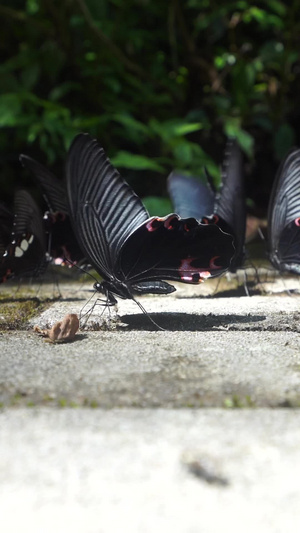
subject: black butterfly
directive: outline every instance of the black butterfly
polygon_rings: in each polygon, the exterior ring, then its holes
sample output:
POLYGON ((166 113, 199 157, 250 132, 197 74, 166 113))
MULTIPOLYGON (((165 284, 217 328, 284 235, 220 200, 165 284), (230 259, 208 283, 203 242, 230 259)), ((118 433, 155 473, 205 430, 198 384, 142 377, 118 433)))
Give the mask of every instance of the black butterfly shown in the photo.
POLYGON ((15 192, 14 201, 14 214, 10 231, 9 242, 6 243, 5 249, 0 260, 0 283, 14 277, 38 276, 44 272, 48 263, 46 252, 46 242, 42 216, 35 202, 29 193, 25 190, 21 189, 15 192))
POLYGON ((274 182, 269 203, 268 216, 269 259, 275 268, 281 271, 285 270, 300 274, 300 149, 292 149, 280 166, 274 182))
POLYGON ((51 172, 43 165, 32 158, 22 154, 20 160, 23 166, 32 172, 42 190, 44 198, 49 210, 44 213, 44 221, 46 231, 49 237, 48 246, 48 253, 56 264, 64 264, 66 258, 68 261, 68 266, 79 261, 83 260, 83 255, 73 231, 68 212, 68 204, 65 185, 51 172))
POLYGON ((213 225, 209 226, 199 224, 194 218, 181 219, 177 214, 171 214, 163 218, 155 217, 150 218, 142 202, 120 175, 107 158, 102 147, 87 134, 79 134, 74 140, 68 154, 66 168, 66 179, 70 210, 70 215, 76 235, 84 253, 98 273, 102 276, 103 281, 94 285, 95 289, 106 294, 108 304, 117 302, 114 295, 124 298, 134 299, 133 293, 169 294, 176 289, 164 279, 190 283, 199 283, 211 275, 216 276, 227 270, 234 251, 232 237, 213 225))
POLYGON ((244 189, 244 180, 242 162, 242 155, 239 147, 236 141, 233 140, 228 143, 222 170, 222 181, 220 191, 216 193, 212 181, 207 174, 207 183, 200 182, 197 178, 189 178, 176 172, 172 172, 168 178, 168 189, 175 211, 181 216, 193 216, 203 223, 210 224, 217 224, 223 231, 232 235, 234 240, 235 252, 230 265, 229 269, 232 273, 243 264, 244 258, 244 249, 246 222, 246 213, 244 189))

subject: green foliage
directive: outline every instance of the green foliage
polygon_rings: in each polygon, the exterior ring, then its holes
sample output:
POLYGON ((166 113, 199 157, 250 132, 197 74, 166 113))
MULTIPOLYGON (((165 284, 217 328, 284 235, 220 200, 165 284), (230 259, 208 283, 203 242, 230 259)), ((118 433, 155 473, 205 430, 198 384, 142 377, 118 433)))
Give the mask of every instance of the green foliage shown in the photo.
POLYGON ((278 161, 300 137, 298 116, 300 107, 298 41, 300 18, 297 2, 286 3, 281 0, 260 0, 254 4, 247 0, 215 2, 204 0, 190 0, 162 2, 157 0, 71 0, 67 2, 27 0, 5 0, 1 4, 2 35, 0 77, 0 149, 9 158, 3 172, 8 172, 9 161, 22 151, 62 168, 66 151, 73 137, 80 131, 87 131, 98 138, 112 160, 130 179, 142 181, 141 188, 146 196, 152 194, 152 179, 161 183, 154 193, 165 194, 165 177, 174 168, 198 175, 205 165, 217 182, 226 136, 235 136, 250 162, 264 148, 267 160, 278 161))
POLYGON ((161 216, 165 216, 172 212, 172 208, 171 201, 167 198, 158 198, 153 196, 143 197, 143 202, 151 217, 152 216, 157 216, 158 213, 161 216))

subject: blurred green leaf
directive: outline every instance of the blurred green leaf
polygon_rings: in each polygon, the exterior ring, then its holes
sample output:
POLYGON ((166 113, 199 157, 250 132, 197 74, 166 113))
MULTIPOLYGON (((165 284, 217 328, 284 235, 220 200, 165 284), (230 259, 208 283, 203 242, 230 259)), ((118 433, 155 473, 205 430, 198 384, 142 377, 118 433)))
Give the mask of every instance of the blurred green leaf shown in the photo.
POLYGON ((160 137, 166 142, 168 142, 174 138, 184 136, 191 133, 201 130, 203 126, 200 122, 194 123, 185 122, 185 121, 181 119, 174 119, 167 121, 161 122, 156 119, 150 119, 149 124, 150 130, 151 130, 160 137))
POLYGON ((151 170, 163 173, 164 172, 164 168, 153 160, 145 156, 134 154, 124 151, 119 151, 112 159, 111 157, 111 162, 118 168, 125 168, 139 170, 151 170))
POLYGON ((18 118, 22 108, 21 102, 17 94, 2 94, 0 100, 0 127, 12 127, 18 125, 18 118))
POLYGON ((32 155, 41 156, 59 167, 63 167, 67 148, 78 131, 85 131, 98 138, 108 153, 116 154, 118 166, 130 169, 133 180, 139 179, 139 172, 145 170, 141 186, 142 195, 165 194, 165 176, 174 167, 198 176, 205 165, 218 183, 219 167, 226 136, 235 136, 249 159, 253 157, 254 150, 260 154, 250 165, 267 158, 269 163, 248 173, 246 178, 253 181, 248 190, 256 191, 255 180, 266 179, 266 190, 273 176, 264 174, 267 167, 272 174, 275 159, 300 138, 299 117, 300 101, 298 36, 300 25, 300 13, 295 4, 276 0, 264 0, 254 3, 249 0, 214 2, 207 0, 183 0, 179 2, 151 2, 147 0, 87 0, 83 2, 49 2, 6 0, 2 8, 2 51, 0 69, 0 125, 3 134, 0 143, 5 162, 3 172, 9 177, 13 172, 8 161, 16 159, 20 150, 25 151, 29 143, 32 155))
POLYGON ((253 157, 254 140, 252 136, 247 132, 241 128, 239 119, 230 118, 225 121, 224 128, 227 137, 236 138, 239 144, 244 151, 249 157, 253 157))
POLYGON ((285 157, 288 151, 291 147, 295 145, 295 133, 292 127, 287 123, 283 123, 285 124, 280 125, 276 132, 275 132, 273 141, 274 145, 274 149, 277 159, 281 160, 285 157))
POLYGON ((161 197, 151 196, 147 196, 149 197, 144 197, 142 200, 144 204, 150 215, 151 216, 158 216, 162 217, 167 215, 173 212, 173 210, 172 205, 170 199, 161 197))

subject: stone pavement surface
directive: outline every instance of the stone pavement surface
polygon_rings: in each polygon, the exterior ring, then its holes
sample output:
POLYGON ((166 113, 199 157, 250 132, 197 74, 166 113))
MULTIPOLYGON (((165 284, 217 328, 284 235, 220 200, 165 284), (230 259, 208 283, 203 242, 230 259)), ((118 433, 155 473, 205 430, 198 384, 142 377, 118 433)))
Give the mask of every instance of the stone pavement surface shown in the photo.
MULTIPOLYGON (((154 329, 150 321, 132 301, 118 301, 118 320, 113 309, 109 319, 97 305, 87 325, 95 330, 82 330, 73 343, 48 344, 30 330, 3 332, 0 338, 0 443, 1 531, 112 532, 121 530, 133 532, 265 532, 300 532, 300 391, 299 280, 294 280, 296 293, 282 293, 281 281, 272 285, 274 294, 245 297, 199 297, 211 289, 183 286, 173 296, 139 298, 143 305, 164 331, 154 329), (105 317, 106 321, 97 332, 94 326, 105 317), (108 320, 111 329, 103 329, 108 320)), ((42 327, 49 326, 69 312, 79 312, 90 294, 88 285, 79 288, 67 285, 61 288, 64 297, 31 322, 42 327)))

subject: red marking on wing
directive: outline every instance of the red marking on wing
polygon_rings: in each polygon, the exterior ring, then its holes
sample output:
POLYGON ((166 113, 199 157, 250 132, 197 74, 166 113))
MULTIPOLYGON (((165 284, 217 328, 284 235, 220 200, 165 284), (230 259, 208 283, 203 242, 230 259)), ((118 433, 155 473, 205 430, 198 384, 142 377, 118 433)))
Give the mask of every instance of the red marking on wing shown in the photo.
POLYGON ((208 217, 203 217, 201 221, 202 224, 207 224, 205 225, 212 224, 218 224, 219 220, 219 216, 215 214, 212 215, 208 217))
POLYGON ((210 270, 214 270, 219 269, 222 267, 218 265, 215 265, 215 260, 219 258, 221 256, 214 256, 210 261, 209 268, 210 270))
POLYGON ((167 215, 169 216, 165 217, 164 226, 166 229, 170 230, 174 229, 174 227, 171 222, 175 220, 178 221, 178 217, 173 215, 167 215))
POLYGON ((162 218, 158 217, 153 218, 149 220, 145 227, 149 232, 156 231, 163 223, 163 225, 166 229, 170 230, 174 229, 174 225, 172 225, 172 221, 178 220, 178 217, 175 215, 169 215, 167 216, 162 218))
POLYGON ((200 283, 202 282, 206 279, 211 276, 210 272, 206 270, 199 268, 191 266, 191 262, 196 259, 194 258, 186 258, 182 260, 181 261, 181 265, 180 263, 179 271, 181 275, 181 279, 184 281, 190 281, 196 283, 200 283), (198 275, 198 279, 197 281, 197 277, 198 275))
POLYGON ((157 224, 158 222, 162 222, 165 220, 162 218, 157 217, 150 220, 149 221, 146 225, 146 228, 149 232, 156 231, 160 225, 161 224, 157 224))
POLYGON ((295 222, 295 225, 299 227, 300 225, 300 217, 296 218, 294 222, 295 222))
POLYGON ((2 279, 2 282, 6 282, 12 274, 13 273, 11 269, 7 269, 6 273, 5 274, 2 279))

